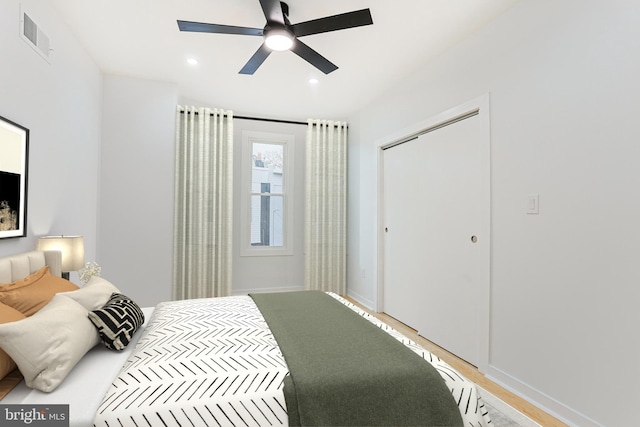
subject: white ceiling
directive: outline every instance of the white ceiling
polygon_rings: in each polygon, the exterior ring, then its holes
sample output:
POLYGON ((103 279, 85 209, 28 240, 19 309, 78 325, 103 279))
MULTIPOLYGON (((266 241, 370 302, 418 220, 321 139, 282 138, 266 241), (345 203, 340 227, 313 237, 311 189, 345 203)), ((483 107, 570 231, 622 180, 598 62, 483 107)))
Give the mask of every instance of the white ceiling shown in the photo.
POLYGON ((239 75, 239 71, 262 43, 262 37, 179 32, 176 20, 182 20, 261 28, 265 26, 265 19, 258 0, 114 0, 105 1, 73 0, 51 0, 54 6, 98 65, 105 73, 131 76, 176 83, 181 97, 205 106, 233 109, 236 115, 251 115, 263 117, 303 120, 310 118, 343 119, 398 83, 425 63, 460 41, 514 4, 519 0, 325 0, 320 1, 288 0, 290 22, 295 23, 365 8, 370 8, 374 25, 303 37, 303 41, 340 68, 327 76, 291 52, 273 52, 254 75, 239 75), (186 61, 190 56, 200 61, 197 66, 188 65, 186 61), (310 77, 320 80, 314 85, 309 83, 310 77))

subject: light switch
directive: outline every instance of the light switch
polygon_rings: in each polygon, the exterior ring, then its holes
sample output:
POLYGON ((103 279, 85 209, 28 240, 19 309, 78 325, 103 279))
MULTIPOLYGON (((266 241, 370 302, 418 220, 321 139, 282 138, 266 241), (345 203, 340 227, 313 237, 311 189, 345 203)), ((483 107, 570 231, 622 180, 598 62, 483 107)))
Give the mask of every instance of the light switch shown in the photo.
POLYGON ((527 197, 527 214, 539 214, 539 195, 537 194, 529 194, 527 197))

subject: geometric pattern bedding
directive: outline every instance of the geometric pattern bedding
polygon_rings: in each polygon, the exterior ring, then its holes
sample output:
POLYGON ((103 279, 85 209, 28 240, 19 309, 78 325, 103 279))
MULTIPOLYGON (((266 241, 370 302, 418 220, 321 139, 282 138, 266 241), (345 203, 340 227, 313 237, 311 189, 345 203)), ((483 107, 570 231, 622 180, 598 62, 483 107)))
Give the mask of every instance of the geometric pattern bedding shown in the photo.
MULTIPOLYGON (((275 340, 256 305, 248 295, 227 297, 164 302, 157 306, 133 352, 105 396, 97 412, 94 425, 98 427, 119 426, 216 426, 288 425, 288 421, 282 383, 289 370, 275 340)), ((439 371, 457 402, 465 425, 487 426, 490 421, 474 385, 442 361, 390 327, 337 295, 329 294, 395 337, 429 362, 439 371)))
POLYGON ((134 351, 107 393, 93 423, 97 426, 198 425, 206 426, 223 425, 286 425, 287 419, 282 382, 288 370, 276 343, 260 313, 250 297, 227 297, 223 298, 189 300, 161 303, 157 306, 134 351))

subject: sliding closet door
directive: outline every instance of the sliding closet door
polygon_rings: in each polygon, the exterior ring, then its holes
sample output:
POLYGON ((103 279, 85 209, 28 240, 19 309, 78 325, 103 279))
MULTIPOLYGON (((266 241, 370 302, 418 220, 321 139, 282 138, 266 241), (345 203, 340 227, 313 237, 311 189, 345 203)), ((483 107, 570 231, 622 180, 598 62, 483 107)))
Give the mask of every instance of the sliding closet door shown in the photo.
POLYGON ((482 119, 477 115, 427 133, 411 141, 386 149, 383 154, 384 182, 384 311, 414 328, 423 336, 478 367, 481 315, 488 310, 480 304, 486 304, 489 282, 489 194, 488 141, 482 137, 482 119))

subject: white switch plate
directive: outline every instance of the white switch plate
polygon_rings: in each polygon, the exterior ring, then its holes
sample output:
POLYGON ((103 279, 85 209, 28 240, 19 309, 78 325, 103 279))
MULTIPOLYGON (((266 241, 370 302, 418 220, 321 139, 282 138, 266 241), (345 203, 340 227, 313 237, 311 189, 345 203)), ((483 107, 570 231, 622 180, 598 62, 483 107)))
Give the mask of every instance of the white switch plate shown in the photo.
POLYGON ((537 194, 529 194, 527 197, 527 214, 539 214, 539 195, 537 194))

